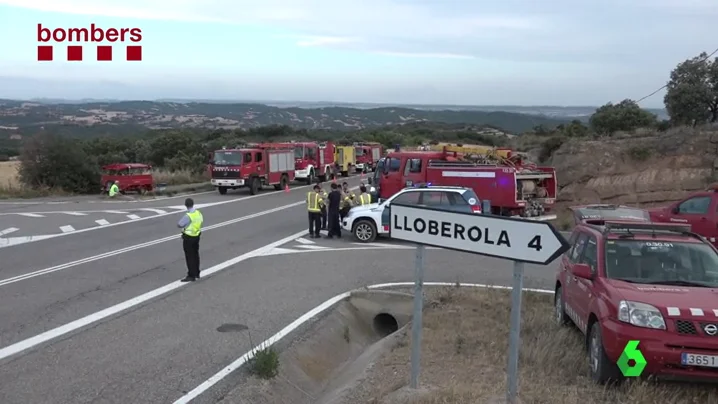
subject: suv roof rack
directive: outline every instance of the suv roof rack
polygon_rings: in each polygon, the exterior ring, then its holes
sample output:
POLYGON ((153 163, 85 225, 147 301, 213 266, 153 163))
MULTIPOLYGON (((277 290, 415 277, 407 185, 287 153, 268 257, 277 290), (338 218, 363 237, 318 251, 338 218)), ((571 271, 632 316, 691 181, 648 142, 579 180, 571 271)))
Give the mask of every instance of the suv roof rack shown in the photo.
POLYGON ((647 222, 638 222, 606 221, 603 226, 603 234, 614 233, 624 233, 628 234, 635 233, 668 234, 695 235, 695 233, 691 232, 691 226, 686 224, 665 223, 647 222))

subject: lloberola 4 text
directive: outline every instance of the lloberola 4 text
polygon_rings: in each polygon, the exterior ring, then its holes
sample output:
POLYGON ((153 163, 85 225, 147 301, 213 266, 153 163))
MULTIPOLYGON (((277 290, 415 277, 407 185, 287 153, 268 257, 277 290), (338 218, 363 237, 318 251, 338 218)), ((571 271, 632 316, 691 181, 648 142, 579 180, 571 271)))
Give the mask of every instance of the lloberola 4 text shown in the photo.
POLYGON ((511 247, 511 242, 507 230, 500 230, 497 235, 491 235, 488 227, 481 228, 477 226, 471 226, 467 227, 459 223, 445 221, 427 220, 420 218, 416 218, 410 219, 405 216, 399 217, 394 215, 393 225, 392 229, 400 230, 408 232, 415 232, 419 234, 425 233, 432 236, 438 236, 450 239, 465 240, 491 245, 511 247))

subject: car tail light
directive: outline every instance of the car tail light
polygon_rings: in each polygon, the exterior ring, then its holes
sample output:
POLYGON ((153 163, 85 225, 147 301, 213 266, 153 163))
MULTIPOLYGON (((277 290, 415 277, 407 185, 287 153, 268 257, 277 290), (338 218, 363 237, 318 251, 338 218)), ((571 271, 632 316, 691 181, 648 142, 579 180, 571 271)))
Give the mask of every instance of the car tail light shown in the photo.
POLYGON ((482 213, 481 207, 478 205, 471 205, 471 209, 473 213, 477 213, 478 214, 482 213))

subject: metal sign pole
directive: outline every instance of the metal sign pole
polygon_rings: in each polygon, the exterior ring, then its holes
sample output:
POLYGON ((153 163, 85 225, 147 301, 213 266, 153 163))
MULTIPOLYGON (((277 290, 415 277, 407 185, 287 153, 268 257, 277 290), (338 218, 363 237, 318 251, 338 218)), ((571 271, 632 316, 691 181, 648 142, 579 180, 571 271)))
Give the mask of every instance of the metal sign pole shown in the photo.
POLYGON ((410 388, 414 389, 418 389, 418 379, 420 371, 421 342, 422 332, 423 296, 424 260, 425 250, 425 246, 419 243, 416 248, 415 265, 414 305, 412 321, 411 356, 411 365, 410 388))
POLYGON ((522 262, 514 261, 512 297, 511 308, 509 342, 507 384, 507 404, 517 404, 518 378, 518 366, 520 338, 521 314, 523 283, 524 263, 522 262))

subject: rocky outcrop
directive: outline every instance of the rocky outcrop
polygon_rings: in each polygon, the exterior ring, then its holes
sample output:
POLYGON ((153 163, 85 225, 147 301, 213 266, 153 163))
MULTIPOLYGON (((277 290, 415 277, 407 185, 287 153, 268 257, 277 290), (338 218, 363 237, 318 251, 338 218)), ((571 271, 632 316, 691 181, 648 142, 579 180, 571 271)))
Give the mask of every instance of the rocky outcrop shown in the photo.
POLYGON ((559 202, 572 203, 620 203, 644 205, 654 205, 677 200, 691 192, 703 189, 710 183, 715 181, 718 167, 718 127, 700 129, 694 128, 678 128, 662 133, 640 132, 591 141, 571 140, 565 143, 553 154, 550 164, 556 168, 560 186, 559 202))

